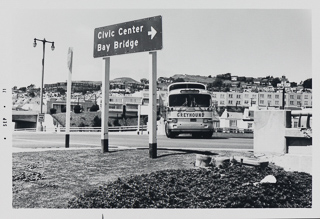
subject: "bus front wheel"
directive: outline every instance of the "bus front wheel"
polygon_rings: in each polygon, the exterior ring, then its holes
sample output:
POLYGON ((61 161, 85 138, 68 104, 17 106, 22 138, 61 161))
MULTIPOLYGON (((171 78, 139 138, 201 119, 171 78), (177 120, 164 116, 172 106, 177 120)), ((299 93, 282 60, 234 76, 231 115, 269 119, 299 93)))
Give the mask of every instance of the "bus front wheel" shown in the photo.
POLYGON ((172 132, 169 128, 167 123, 166 122, 165 128, 165 132, 167 137, 170 138, 174 138, 176 135, 173 133, 172 132))

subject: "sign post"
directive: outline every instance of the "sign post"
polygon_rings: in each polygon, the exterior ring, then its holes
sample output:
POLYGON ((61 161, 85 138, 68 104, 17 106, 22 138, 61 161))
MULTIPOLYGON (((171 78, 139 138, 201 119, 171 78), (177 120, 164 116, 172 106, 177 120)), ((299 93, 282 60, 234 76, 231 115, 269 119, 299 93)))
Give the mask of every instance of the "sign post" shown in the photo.
POLYGON ((105 59, 104 57, 104 71, 102 83, 102 89, 103 87, 104 91, 102 94, 102 110, 101 117, 102 115, 101 122, 101 141, 102 153, 109 152, 108 147, 109 143, 108 136, 108 129, 109 109, 109 87, 110 67, 110 57, 106 57, 105 59))
POLYGON ((149 55, 149 108, 150 106, 149 113, 149 117, 148 121, 149 127, 149 157, 152 158, 157 158, 157 126, 156 122, 157 112, 157 107, 156 103, 157 91, 156 81, 157 73, 157 53, 156 51, 154 52, 150 52, 149 55))
MULTIPOLYGON (((162 49, 162 16, 156 16, 143 19, 98 28, 94 29, 94 49, 93 54, 94 58, 105 57, 102 85, 103 89, 102 114, 101 144, 103 153, 108 151, 108 134, 109 88, 110 66, 110 56, 117 55, 140 52, 153 51, 162 49)), ((150 88, 150 103, 149 122, 150 126, 149 141, 149 150, 150 158, 157 158, 156 126, 156 93, 157 57, 155 52, 150 52, 150 71, 149 69, 151 87, 150 88)))
POLYGON ((66 127, 65 144, 65 148, 69 148, 70 136, 70 123, 71 105, 71 97, 72 93, 71 89, 72 81, 72 71, 73 53, 73 48, 71 47, 69 47, 68 54, 68 74, 67 89, 67 93, 66 112, 66 127))

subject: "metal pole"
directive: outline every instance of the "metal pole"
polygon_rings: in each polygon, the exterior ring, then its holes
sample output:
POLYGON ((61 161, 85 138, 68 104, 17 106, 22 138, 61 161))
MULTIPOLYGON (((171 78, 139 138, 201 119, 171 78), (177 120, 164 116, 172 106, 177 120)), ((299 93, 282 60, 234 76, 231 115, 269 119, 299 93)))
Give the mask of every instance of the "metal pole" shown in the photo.
POLYGON ((101 143, 102 153, 108 152, 108 144, 109 146, 108 137, 108 129, 109 109, 109 87, 110 67, 110 57, 105 57, 104 60, 105 60, 104 65, 104 70, 103 75, 102 86, 104 90, 104 92, 102 92, 102 111, 101 118, 101 143))
POLYGON ((285 107, 285 88, 283 88, 282 99, 282 109, 286 108, 285 107))
POLYGON ((138 108, 138 123, 137 125, 138 127, 137 133, 139 136, 140 132, 140 120, 141 110, 141 106, 139 103, 138 108))
POLYGON ((156 118, 157 107, 156 105, 157 89, 156 85, 157 69, 157 52, 155 51, 153 52, 149 52, 149 117, 148 121, 149 127, 149 157, 152 158, 157 158, 157 133, 156 127, 157 129, 156 118))
MULTIPOLYGON (((43 111, 42 106, 43 108, 43 92, 44 76, 44 68, 45 52, 45 40, 44 38, 43 45, 43 52, 42 67, 42 80, 41 84, 40 97, 40 113, 42 116, 43 111)), ((40 131, 43 131, 43 127, 42 120, 40 120, 40 131)))
POLYGON ((66 113, 66 130, 65 147, 68 148, 69 148, 70 136, 70 123, 71 105, 71 98, 72 78, 72 66, 73 56, 73 52, 72 48, 69 48, 68 55, 69 60, 68 73, 67 90, 67 94, 66 113))

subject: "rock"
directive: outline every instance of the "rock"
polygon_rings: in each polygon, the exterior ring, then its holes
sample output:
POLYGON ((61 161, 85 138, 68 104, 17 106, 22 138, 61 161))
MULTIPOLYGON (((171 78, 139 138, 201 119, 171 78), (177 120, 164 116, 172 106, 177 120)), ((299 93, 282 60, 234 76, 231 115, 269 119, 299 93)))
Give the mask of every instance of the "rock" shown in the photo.
POLYGON ((196 159, 195 166, 198 167, 209 167, 211 164, 210 165, 211 161, 211 157, 207 155, 196 154, 198 155, 196 155, 196 159))
POLYGON ((218 167, 219 168, 225 168, 229 166, 230 164, 230 158, 228 157, 217 157, 213 156, 211 160, 211 164, 214 166, 218 167))
POLYGON ((276 183, 277 182, 276 178, 272 175, 267 175, 265 178, 260 181, 260 183, 276 183))

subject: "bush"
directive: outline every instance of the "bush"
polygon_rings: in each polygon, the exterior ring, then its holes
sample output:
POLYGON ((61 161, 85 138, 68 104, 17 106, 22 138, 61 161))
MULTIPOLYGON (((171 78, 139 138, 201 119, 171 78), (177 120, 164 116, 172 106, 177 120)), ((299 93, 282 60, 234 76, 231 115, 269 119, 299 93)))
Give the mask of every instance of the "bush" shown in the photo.
POLYGON ((213 168, 209 169, 165 170, 124 179, 117 178, 118 180, 96 189, 87 191, 75 198, 69 200, 68 205, 69 208, 311 208, 312 192, 312 179, 311 175, 305 173, 291 172, 286 172, 282 169, 276 169, 268 167, 265 171, 235 164, 226 169, 213 168), (254 183, 259 181, 269 174, 273 175, 277 178, 277 183, 269 183, 254 185, 254 183))
POLYGON ((51 108, 50 110, 50 114, 56 114, 56 110, 57 111, 55 108, 51 108))
POLYGON ((121 125, 118 119, 116 119, 113 121, 113 125, 116 126, 121 126, 121 125))
POLYGON ((95 116, 93 120, 93 127, 101 127, 101 118, 100 118, 97 116, 95 116))
POLYGON ((74 108, 74 113, 81 113, 81 106, 80 105, 76 105, 74 108))
POLYGON ((99 110, 99 105, 95 104, 91 106, 90 111, 91 112, 95 112, 99 110))

